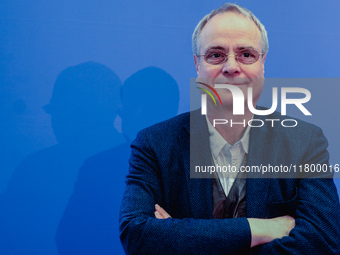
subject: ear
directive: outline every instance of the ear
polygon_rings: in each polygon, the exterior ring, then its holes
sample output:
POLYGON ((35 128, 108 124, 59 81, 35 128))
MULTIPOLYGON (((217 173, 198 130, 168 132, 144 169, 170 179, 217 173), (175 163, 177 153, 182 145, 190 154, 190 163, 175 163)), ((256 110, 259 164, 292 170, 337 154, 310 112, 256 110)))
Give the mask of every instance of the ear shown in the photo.
POLYGON ((263 55, 262 60, 262 65, 263 73, 265 73, 265 65, 266 55, 267 54, 263 55))
POLYGON ((195 55, 193 55, 194 59, 195 67, 196 67, 197 75, 199 72, 199 60, 200 62, 199 56, 195 55))

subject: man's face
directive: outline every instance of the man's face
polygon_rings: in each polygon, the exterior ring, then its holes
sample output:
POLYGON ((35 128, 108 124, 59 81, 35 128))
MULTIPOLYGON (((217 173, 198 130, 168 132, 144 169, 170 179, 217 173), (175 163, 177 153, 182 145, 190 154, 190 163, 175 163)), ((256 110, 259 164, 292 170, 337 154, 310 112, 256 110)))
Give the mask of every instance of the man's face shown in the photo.
MULTIPOLYGON (((258 61, 252 64, 248 65, 237 62, 233 54, 238 53, 243 49, 248 48, 253 49, 260 53, 262 52, 262 46, 261 33, 255 24, 246 18, 233 13, 223 13, 215 16, 206 24, 201 33, 200 40, 200 55, 205 54, 212 49, 219 49, 229 55, 227 61, 221 64, 213 65, 206 62, 203 57, 194 56, 196 68, 198 76, 197 80, 208 84, 214 87, 215 84, 229 84, 237 86, 243 91, 246 100, 247 96, 247 87, 253 87, 253 104, 255 105, 261 94, 263 88, 264 78, 264 68, 265 56, 260 55, 258 61)), ((223 106, 232 107, 232 99, 231 92, 227 89, 216 89, 221 98, 223 106)))

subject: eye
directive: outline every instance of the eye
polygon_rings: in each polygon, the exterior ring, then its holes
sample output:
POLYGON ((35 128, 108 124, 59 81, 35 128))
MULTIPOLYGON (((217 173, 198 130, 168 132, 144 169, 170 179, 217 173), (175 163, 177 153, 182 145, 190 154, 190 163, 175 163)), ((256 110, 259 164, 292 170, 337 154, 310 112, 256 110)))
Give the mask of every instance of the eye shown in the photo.
POLYGON ((214 50, 210 50, 206 52, 205 57, 206 62, 208 62, 210 64, 217 65, 225 61, 226 57, 225 53, 220 51, 214 50))
POLYGON ((207 54, 206 57, 209 58, 214 59, 223 57, 222 56, 222 54, 217 52, 211 52, 207 54))
POLYGON ((255 57, 253 56, 255 55, 250 52, 242 52, 241 55, 241 57, 248 58, 255 57))
POLYGON ((259 54, 260 55, 256 50, 250 49, 243 49, 245 50, 241 50, 237 55, 237 61, 243 64, 252 64, 256 62, 259 58, 259 54))

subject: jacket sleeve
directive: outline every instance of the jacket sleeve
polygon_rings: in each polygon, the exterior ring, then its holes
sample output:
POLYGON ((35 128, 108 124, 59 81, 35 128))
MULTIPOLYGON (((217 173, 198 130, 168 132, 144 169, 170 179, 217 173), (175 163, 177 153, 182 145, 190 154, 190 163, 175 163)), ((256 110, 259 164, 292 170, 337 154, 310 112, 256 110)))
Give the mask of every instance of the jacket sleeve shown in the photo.
MULTIPOLYGON (((162 184, 163 184, 159 165, 170 159, 161 160, 157 158, 155 153, 149 143, 146 136, 141 132, 131 146, 132 150, 132 154, 129 162, 130 166, 129 173, 126 180, 126 188, 121 207, 120 216, 120 238, 126 253, 131 254, 233 254, 249 253, 250 249, 251 236, 249 224, 246 218, 226 219, 195 219, 190 217, 178 219, 174 218, 170 218, 163 220, 156 219, 154 215, 154 206, 157 203, 163 206, 162 184)), ((181 198, 178 198, 178 203, 181 203, 181 198)))
MULTIPOLYGON (((333 181, 333 174, 329 168, 327 173, 321 175, 316 178, 315 173, 312 177, 310 172, 306 174, 305 178, 299 180, 298 185, 298 197, 295 220, 296 226, 292 230, 288 236, 281 239, 276 239, 269 243, 256 247, 252 250, 253 254, 340 254, 340 218, 339 200, 336 188, 333 181)), ((325 164, 329 166, 329 155, 326 149, 328 145, 327 139, 324 136, 320 128, 316 128, 311 136, 310 141, 309 148, 301 164, 306 164, 310 167, 313 164, 325 164)))

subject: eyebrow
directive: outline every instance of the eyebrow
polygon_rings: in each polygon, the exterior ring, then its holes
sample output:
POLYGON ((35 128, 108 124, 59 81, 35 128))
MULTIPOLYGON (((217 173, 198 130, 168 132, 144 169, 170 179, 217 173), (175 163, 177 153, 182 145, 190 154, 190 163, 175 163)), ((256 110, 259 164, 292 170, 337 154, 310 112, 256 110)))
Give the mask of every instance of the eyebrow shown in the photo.
POLYGON ((221 46, 214 46, 207 49, 208 50, 215 49, 224 50, 225 52, 225 48, 221 46))
POLYGON ((251 46, 244 46, 242 47, 237 47, 238 50, 250 49, 258 51, 253 47, 251 46))
MULTIPOLYGON (((254 47, 250 46, 242 46, 235 48, 238 50, 251 49, 256 50, 254 47)), ((225 52, 225 48, 221 46, 215 46, 208 48, 207 51, 213 49, 224 50, 225 52)))

